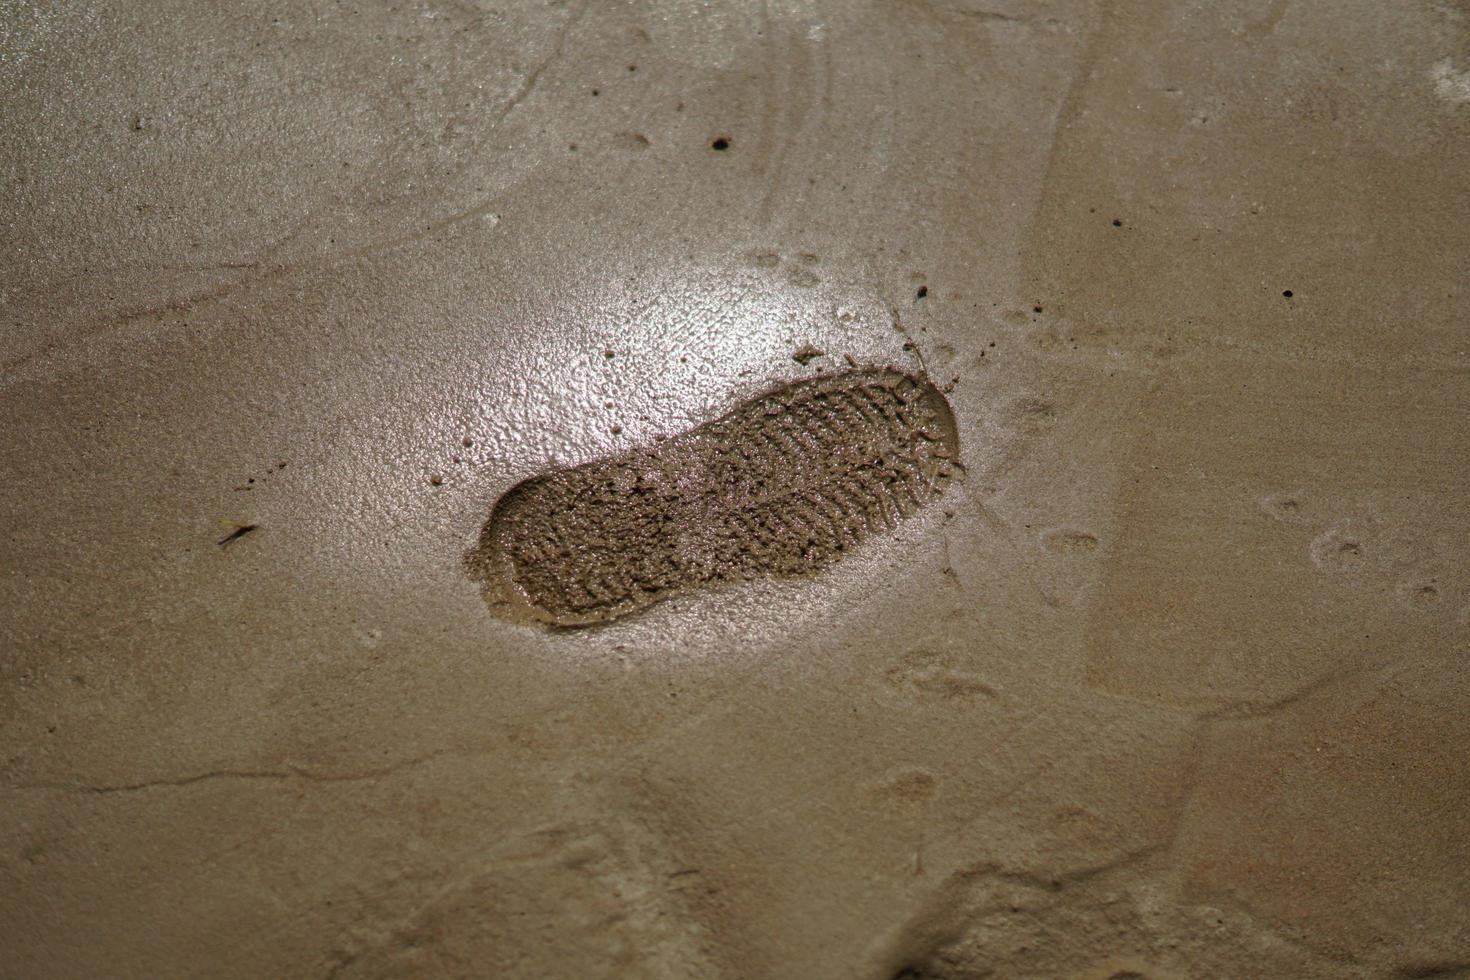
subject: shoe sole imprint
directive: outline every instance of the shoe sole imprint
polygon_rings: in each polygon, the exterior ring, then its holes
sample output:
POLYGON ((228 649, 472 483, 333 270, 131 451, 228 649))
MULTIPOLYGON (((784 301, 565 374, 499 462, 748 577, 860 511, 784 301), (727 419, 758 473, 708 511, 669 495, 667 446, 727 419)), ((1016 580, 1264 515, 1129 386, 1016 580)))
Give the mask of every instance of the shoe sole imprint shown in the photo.
POLYGON ((497 615, 513 621, 579 626, 611 621, 681 593, 755 578, 803 576, 829 566, 870 535, 890 529, 934 499, 963 474, 953 413, 945 397, 927 378, 874 367, 782 385, 735 408, 728 414, 647 448, 526 479, 500 497, 465 563, 497 615))

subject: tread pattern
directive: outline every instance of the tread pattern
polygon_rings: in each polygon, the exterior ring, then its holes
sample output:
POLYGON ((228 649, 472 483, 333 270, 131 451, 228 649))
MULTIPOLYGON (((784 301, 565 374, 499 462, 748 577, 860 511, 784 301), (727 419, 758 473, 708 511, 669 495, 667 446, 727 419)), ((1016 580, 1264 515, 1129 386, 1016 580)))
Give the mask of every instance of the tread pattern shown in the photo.
POLYGON ((827 566, 872 534, 890 529, 937 497, 962 470, 952 413, 945 396, 926 379, 890 369, 860 369, 835 376, 788 384, 742 404, 729 414, 651 447, 532 478, 508 491, 496 504, 469 559, 470 571, 485 584, 487 599, 503 614, 565 627, 612 620, 684 591, 758 577, 806 575, 827 566))

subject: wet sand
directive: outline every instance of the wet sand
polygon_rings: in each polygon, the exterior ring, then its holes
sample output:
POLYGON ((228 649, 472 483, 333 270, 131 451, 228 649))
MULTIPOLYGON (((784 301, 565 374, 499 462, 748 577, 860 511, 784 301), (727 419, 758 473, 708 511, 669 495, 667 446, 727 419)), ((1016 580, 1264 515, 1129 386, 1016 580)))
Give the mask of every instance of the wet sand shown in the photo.
POLYGON ((1470 19, 1462 3, 1222 2, 793 2, 235 7, 129 3, 7 6, 0 15, 1 214, 0 325, 0 973, 22 977, 1130 977, 1460 977, 1470 964, 1470 19), (568 630, 499 616, 464 566, 499 501, 516 486, 653 451, 780 390, 861 367, 928 379, 950 406, 965 479, 804 574, 732 575, 568 630))

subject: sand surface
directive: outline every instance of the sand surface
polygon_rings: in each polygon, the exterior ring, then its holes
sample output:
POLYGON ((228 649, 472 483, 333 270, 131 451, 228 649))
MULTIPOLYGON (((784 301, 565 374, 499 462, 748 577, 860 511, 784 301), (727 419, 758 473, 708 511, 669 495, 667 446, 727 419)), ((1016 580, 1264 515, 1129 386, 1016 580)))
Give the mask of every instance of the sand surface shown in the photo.
POLYGON ((1470 977, 1470 10, 1462 0, 922 0, 725 2, 0 3, 0 974, 6 977, 1125 978, 1470 977), (464 566, 498 500, 521 481, 658 446, 774 390, 861 365, 931 379, 951 405, 965 479, 812 573, 692 589, 590 629, 553 629, 497 616, 464 566))

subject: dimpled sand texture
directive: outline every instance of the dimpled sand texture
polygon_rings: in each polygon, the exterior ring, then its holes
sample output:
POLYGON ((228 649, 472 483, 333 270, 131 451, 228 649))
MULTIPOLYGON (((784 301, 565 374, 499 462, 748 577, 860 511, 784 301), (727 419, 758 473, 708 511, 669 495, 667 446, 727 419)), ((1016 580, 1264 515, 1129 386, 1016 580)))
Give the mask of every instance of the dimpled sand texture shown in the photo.
POLYGON ((499 499, 468 562, 493 608, 505 618, 571 626, 603 622, 643 609, 656 601, 694 589, 758 577, 804 575, 829 565, 869 535, 890 528, 935 498, 962 472, 953 417, 945 397, 926 379, 890 369, 866 369, 781 386, 724 416, 653 446, 523 481, 499 499))

